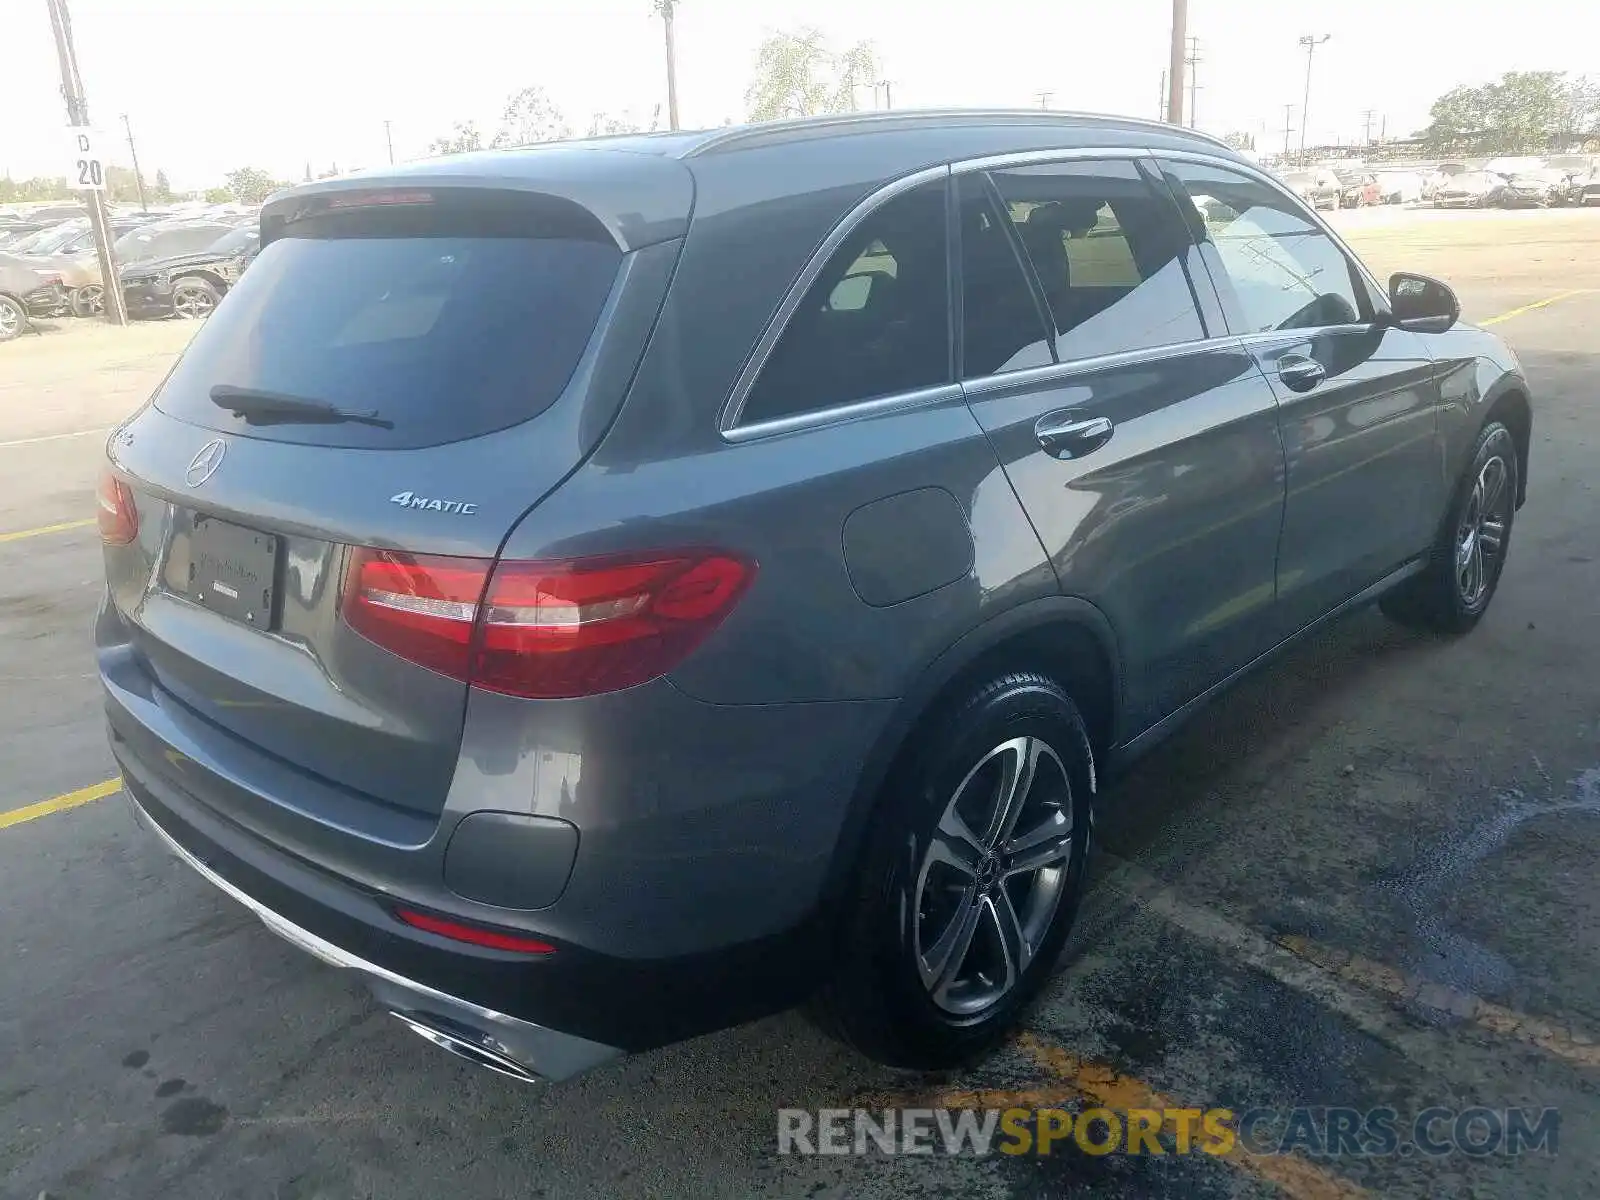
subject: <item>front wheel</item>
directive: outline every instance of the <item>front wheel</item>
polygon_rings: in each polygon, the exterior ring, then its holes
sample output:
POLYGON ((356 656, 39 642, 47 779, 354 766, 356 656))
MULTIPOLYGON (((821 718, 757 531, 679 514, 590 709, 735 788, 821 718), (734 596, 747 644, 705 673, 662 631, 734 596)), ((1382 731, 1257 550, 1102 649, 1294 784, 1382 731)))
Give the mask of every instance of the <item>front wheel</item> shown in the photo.
POLYGON ((936 1070, 972 1060, 991 1050, 1014 1029, 1027 1005, 1047 981, 1077 911, 1090 844, 1095 776, 1089 739, 1077 707, 1057 682, 1034 673, 1000 675, 978 687, 922 730, 887 782, 846 917, 837 969, 814 1005, 824 1027, 870 1057, 891 1066, 936 1070))
POLYGON ((8 296, 0 295, 0 342, 8 341, 20 335, 27 327, 29 318, 25 307, 18 301, 8 296))
POLYGON ((213 285, 203 279, 183 279, 175 283, 172 295, 173 310, 179 318, 193 320, 208 317, 214 310, 221 296, 213 285))
POLYGON ((1467 633, 1477 624, 1493 599, 1507 558, 1519 489, 1519 460, 1514 439, 1504 424, 1491 420, 1479 434, 1469 469, 1460 482, 1425 570, 1379 602, 1384 613, 1401 624, 1451 634, 1467 633))

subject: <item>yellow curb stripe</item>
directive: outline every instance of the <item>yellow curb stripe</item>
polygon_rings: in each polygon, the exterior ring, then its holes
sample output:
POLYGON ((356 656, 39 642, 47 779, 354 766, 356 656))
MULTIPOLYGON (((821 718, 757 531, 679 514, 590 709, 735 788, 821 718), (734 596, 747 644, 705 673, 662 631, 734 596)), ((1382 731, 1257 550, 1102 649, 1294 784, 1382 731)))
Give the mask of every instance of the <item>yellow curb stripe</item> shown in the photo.
POLYGON ((1285 936, 1278 941, 1285 949, 1339 978, 1404 1001, 1410 1001, 1454 1015, 1492 1033, 1531 1044, 1556 1057, 1587 1067, 1600 1067, 1600 1046, 1595 1039, 1577 1028, 1519 1012, 1488 1002, 1470 993, 1397 970, 1297 936, 1285 936))
POLYGON ((90 518, 65 522, 24 530, 0 534, 0 543, 15 541, 53 533, 82 528, 96 524, 96 519, 90 518))
POLYGON ((1486 327, 1495 325, 1536 310, 1544 308, 1575 296, 1587 293, 1591 289, 1579 288, 1563 292, 1548 298, 1519 307, 1479 322, 1480 326, 1486 327))
POLYGON ((34 819, 80 806, 113 795, 122 789, 121 778, 114 778, 104 782, 24 807, 0 813, 0 829, 11 827, 34 819))

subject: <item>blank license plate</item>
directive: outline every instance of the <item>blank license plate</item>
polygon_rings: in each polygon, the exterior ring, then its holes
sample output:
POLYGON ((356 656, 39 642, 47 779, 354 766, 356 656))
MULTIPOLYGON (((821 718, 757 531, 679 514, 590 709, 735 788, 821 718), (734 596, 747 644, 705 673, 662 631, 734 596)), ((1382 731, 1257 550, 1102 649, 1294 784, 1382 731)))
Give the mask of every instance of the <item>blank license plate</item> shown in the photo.
POLYGON ((213 518, 196 516, 191 539, 190 590, 194 599, 205 608, 262 629, 271 629, 274 611, 280 538, 213 518))

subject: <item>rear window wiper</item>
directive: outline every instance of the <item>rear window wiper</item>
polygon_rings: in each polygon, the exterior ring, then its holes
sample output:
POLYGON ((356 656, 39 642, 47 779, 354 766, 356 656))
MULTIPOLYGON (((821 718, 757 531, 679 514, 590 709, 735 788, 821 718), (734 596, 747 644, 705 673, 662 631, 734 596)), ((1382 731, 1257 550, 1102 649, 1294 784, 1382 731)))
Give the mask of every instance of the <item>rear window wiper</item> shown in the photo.
POLYGON ((209 393, 212 403, 255 425, 286 424, 328 424, 349 423, 362 424, 392 430, 394 423, 377 415, 376 411, 364 413, 344 410, 328 402, 268 391, 220 384, 212 387, 209 393))

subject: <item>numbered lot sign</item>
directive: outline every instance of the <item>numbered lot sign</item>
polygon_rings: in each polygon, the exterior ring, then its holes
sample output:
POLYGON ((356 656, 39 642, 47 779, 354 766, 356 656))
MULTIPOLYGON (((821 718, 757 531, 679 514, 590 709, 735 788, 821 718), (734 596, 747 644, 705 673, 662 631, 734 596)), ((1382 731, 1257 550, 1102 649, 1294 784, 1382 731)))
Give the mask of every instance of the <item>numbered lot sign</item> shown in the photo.
POLYGON ((101 131, 85 126, 69 127, 71 155, 67 172, 68 186, 74 190, 85 191, 105 191, 105 164, 101 149, 106 143, 101 131))

